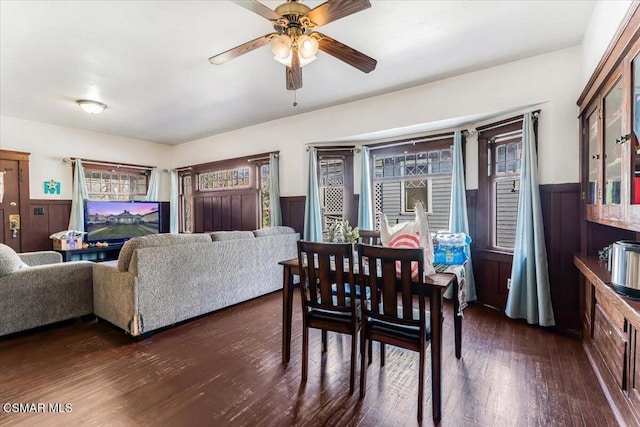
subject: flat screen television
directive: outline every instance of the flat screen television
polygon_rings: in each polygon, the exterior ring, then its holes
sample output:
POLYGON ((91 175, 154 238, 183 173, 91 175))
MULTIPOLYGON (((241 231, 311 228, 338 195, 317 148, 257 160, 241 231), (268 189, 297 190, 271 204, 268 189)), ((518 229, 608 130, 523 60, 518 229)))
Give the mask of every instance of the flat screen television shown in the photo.
POLYGON ((145 201, 94 201, 86 200, 85 205, 85 240, 90 243, 95 242, 110 242, 114 243, 123 242, 133 237, 160 233, 160 203, 145 201))

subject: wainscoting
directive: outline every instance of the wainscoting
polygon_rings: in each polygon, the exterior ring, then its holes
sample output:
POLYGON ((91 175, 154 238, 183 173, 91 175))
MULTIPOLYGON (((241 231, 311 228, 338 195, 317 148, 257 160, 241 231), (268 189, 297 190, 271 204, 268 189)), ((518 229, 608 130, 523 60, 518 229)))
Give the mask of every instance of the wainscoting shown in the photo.
POLYGON ((225 230, 241 230, 250 231, 258 228, 257 207, 257 198, 256 191, 229 192, 221 195, 220 192, 202 193, 194 195, 194 232, 198 233, 225 230))
POLYGON ((29 216, 28 229, 22 230, 23 236, 22 246, 24 252, 47 250, 52 250, 52 243, 49 237, 53 233, 68 229, 71 207, 71 200, 44 200, 32 199, 29 203, 28 210, 29 216))
MULTIPOLYGON (((540 186, 541 203, 544 223, 552 302, 557 328, 580 330, 578 273, 572 262, 572 255, 580 251, 580 185, 576 183, 554 184, 540 186)), ((504 311, 508 295, 507 280, 511 274, 512 254, 477 249, 472 246, 478 301, 504 311)), ((477 209, 477 190, 467 195, 471 233, 479 228, 475 213, 477 209)))
MULTIPOLYGON (((27 226, 22 229, 22 251, 25 252, 48 250, 52 250, 52 243, 49 237, 51 234, 68 229, 71 207, 71 200, 63 200, 33 199, 29 201, 28 209, 29 215, 28 222, 24 222, 27 226)), ((169 232, 170 204, 167 202, 161 202, 161 232, 169 232)))

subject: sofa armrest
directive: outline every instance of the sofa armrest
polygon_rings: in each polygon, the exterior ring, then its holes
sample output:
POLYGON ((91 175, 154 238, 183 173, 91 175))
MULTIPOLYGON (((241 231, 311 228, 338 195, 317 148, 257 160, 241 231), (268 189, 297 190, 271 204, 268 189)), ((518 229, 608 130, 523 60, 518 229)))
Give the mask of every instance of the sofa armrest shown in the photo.
POLYGON ((132 273, 119 271, 116 262, 96 263, 93 269, 93 295, 94 299, 93 304, 96 316, 108 321, 121 328, 134 336, 139 335, 139 328, 137 296, 136 291, 136 279, 132 273))
POLYGON ((57 252, 53 251, 40 251, 36 252, 29 252, 17 254, 23 262, 30 266, 35 266, 51 264, 55 264, 62 263, 63 258, 61 254, 57 252))
POLYGON ((0 278, 0 335, 11 333, 92 313, 93 309, 92 270, 94 263, 87 261, 68 262, 23 268, 9 275, 0 278))

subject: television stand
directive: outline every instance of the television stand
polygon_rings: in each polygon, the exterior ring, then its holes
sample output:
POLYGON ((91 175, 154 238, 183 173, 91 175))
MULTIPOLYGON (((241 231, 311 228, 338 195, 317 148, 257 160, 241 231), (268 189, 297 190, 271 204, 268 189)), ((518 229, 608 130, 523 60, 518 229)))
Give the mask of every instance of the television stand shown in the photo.
POLYGON ((62 250, 57 250, 55 251, 61 253, 64 262, 83 260, 87 260, 97 262, 116 260, 118 257, 121 249, 124 244, 122 243, 114 243, 107 246, 98 247, 96 246, 84 249, 62 250))

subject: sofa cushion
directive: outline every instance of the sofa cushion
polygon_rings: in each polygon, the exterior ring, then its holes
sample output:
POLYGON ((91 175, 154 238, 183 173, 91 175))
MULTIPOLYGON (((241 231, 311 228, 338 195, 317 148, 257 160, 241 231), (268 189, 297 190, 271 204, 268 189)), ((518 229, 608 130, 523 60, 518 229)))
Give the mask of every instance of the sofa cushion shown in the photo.
POLYGON ((250 231, 217 231, 210 234, 212 241, 217 241, 234 240, 251 238, 252 240, 254 237, 254 233, 250 231))
POLYGON ((187 244, 194 243, 210 243, 212 238, 207 234, 154 234, 146 236, 136 237, 129 240, 123 245, 118 258, 118 270, 124 272, 128 271, 133 252, 138 248, 166 246, 187 244))
POLYGON ((252 231, 255 237, 269 236, 287 234, 293 234, 296 232, 293 228, 285 226, 275 226, 271 227, 267 227, 252 231))
POLYGON ((19 269, 28 266, 20 258, 16 252, 10 247, 4 244, 0 243, 0 277, 3 277, 13 273, 19 269))

